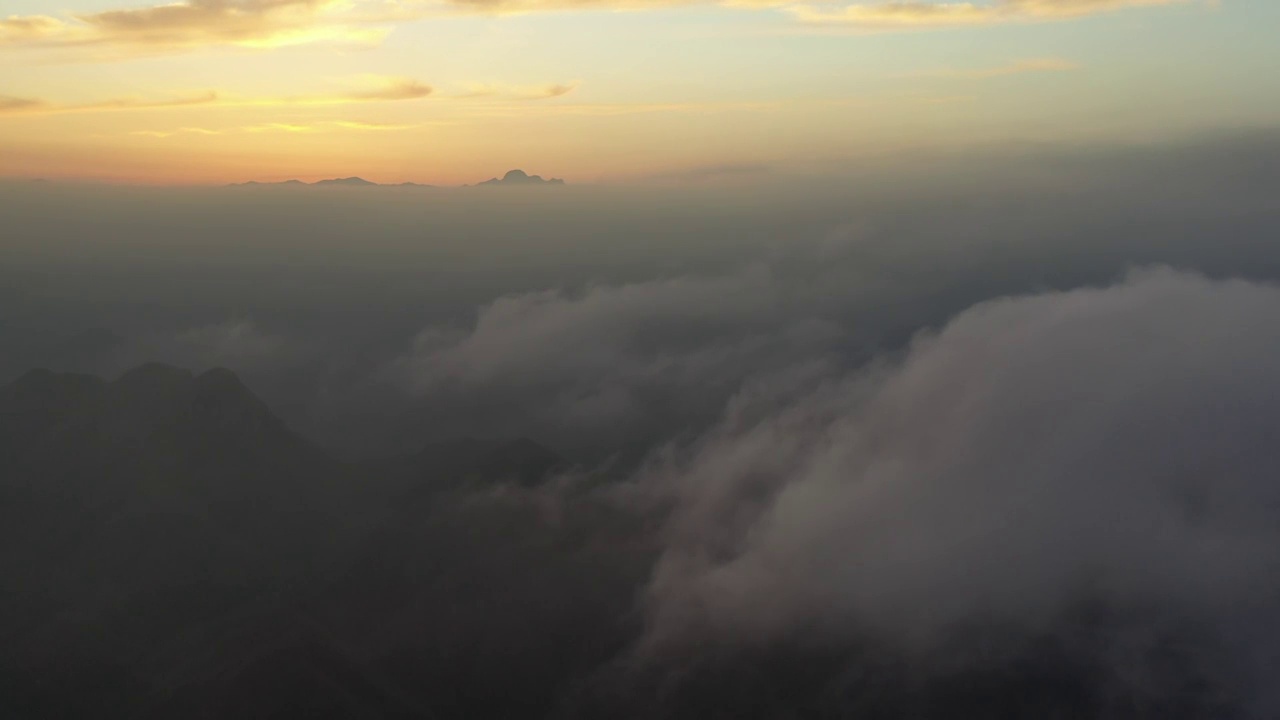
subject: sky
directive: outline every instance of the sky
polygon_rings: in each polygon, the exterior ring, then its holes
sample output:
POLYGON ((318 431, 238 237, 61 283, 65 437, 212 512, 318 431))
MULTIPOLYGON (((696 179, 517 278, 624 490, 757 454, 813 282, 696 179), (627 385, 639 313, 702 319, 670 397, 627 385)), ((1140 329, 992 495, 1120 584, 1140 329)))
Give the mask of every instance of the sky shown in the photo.
POLYGON ((149 5, 143 0, 6 0, 0 19, 0 177, 97 180, 155 184, 213 184, 358 175, 378 182, 471 183, 517 168, 578 183, 737 179, 755 174, 821 172, 883 153, 1037 143, 1153 142, 1209 130, 1269 127, 1280 118, 1279 49, 1274 42, 1280 7, 1265 0, 1001 0, 953 2, 730 0, 724 2, 617 0, 195 0, 149 5))

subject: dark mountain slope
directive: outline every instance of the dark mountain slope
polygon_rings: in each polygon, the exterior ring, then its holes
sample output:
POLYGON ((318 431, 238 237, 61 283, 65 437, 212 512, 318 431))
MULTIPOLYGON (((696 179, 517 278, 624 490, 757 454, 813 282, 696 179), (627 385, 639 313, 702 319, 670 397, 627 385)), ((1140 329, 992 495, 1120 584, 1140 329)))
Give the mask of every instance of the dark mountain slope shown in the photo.
POLYGON ((530 439, 500 440, 466 438, 449 441, 430 443, 411 455, 369 463, 369 474, 383 479, 389 492, 410 495, 424 495, 479 484, 513 483, 525 487, 533 487, 559 471, 567 470, 571 465, 559 455, 530 439))
MULTIPOLYGON (((472 527, 500 517, 484 509, 461 526, 437 509, 436 496, 487 483, 534 484, 565 462, 532 441, 461 441, 431 445, 412 456, 356 468, 339 462, 289 430, 232 372, 220 369, 199 374, 154 363, 130 370, 115 380, 34 370, 0 390, 0 569, 6 586, 0 601, 0 717, 294 717, 433 717, 429 709, 450 687, 386 669, 394 654, 435 657, 430 638, 441 629, 416 614, 429 608, 447 615, 490 595, 487 590, 441 596, 433 574, 467 567, 498 579, 509 575, 507 559, 529 552, 523 541, 468 549, 472 527)), ((397 668, 434 667, 404 660, 397 668)), ((466 638, 457 638, 457 652, 466 655, 466 638)))
MULTIPOLYGON (((128 372, 111 383, 81 376, 31 372, 0 392, 0 562, 9 591, 0 596, 0 669, 32 680, 23 687, 81 682, 84 706, 132 701, 132 692, 146 692, 151 681, 146 671, 149 656, 176 636, 233 613, 262 597, 315 586, 346 559, 343 549, 355 545, 347 517, 340 513, 355 486, 346 469, 292 433, 228 370, 215 370, 199 375, 167 366, 147 365, 128 372), (130 679, 107 682, 99 693, 94 679, 114 673, 130 679), (123 699, 112 694, 134 687, 123 699)), ((30 702, 52 699, 37 692, 30 702)))

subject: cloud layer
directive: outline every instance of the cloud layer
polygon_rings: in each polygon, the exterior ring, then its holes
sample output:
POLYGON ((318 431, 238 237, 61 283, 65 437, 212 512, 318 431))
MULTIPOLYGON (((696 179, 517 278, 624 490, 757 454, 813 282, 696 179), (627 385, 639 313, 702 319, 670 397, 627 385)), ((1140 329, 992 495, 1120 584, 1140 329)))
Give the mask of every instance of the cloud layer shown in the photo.
MULTIPOLYGON (((0 20, 0 46, 105 47, 129 54, 179 51, 203 47, 235 46, 259 49, 320 42, 365 45, 379 43, 395 24, 458 13, 508 14, 573 9, 620 9, 639 10, 693 3, 697 0, 453 0, 385 5, 376 2, 335 0, 187 0, 178 3, 77 15, 64 19, 47 16, 13 16, 0 20)), ((991 3, 914 1, 848 5, 841 7, 796 3, 726 1, 721 4, 741 8, 785 8, 791 16, 805 24, 837 25, 861 30, 884 31, 1065 20, 1130 8, 1172 5, 1194 0, 995 0, 991 3)))
POLYGON ((933 648, 965 621, 996 621, 1030 633, 1050 628, 1080 602, 1143 609, 1151 617, 1194 617, 1235 642, 1259 632, 1258 649, 1274 639, 1280 559, 1280 486, 1274 479, 1280 411, 1280 288, 1152 269, 1116 285, 992 301, 969 308, 936 333, 917 337, 903 360, 775 392, 744 394, 731 406, 722 424, 684 458, 652 469, 644 481, 670 492, 675 509, 652 583, 650 642, 659 647, 709 637, 737 645, 800 637, 819 643, 870 635, 933 648))

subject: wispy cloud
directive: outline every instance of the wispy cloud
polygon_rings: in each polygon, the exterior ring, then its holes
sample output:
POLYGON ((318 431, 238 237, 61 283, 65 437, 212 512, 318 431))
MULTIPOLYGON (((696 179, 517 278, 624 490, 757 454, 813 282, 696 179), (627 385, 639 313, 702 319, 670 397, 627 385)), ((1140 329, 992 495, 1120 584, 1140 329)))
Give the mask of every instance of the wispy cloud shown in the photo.
POLYGON ((315 125, 298 123, 273 122, 247 126, 240 128, 241 132, 254 133, 274 132, 295 134, 300 133, 308 133, 315 132, 317 128, 315 125))
POLYGON ((348 0, 186 0, 175 3, 73 15, 64 20, 48 16, 14 16, 0 21, 0 42, 54 46, 107 46, 128 51, 149 52, 212 46, 235 46, 265 48, 326 41, 366 44, 378 42, 389 30, 370 26, 348 15, 354 4, 348 0))
POLYGON ((986 3, 964 2, 925 2, 914 0, 854 4, 836 8, 803 4, 787 7, 788 11, 800 22, 823 25, 837 25, 865 31, 882 31, 974 26, 1022 22, 1039 22, 1072 19, 1130 8, 1162 6, 1188 3, 1194 0, 995 0, 986 3))
POLYGON ((399 100, 416 99, 425 97, 433 92, 433 88, 410 78, 382 80, 382 87, 366 90, 360 90, 347 93, 345 97, 352 100, 362 101, 399 100))
POLYGON ((526 99, 546 99, 564 96, 576 90, 577 84, 559 84, 546 86, 523 96, 526 99))
POLYGON ((465 112, 472 117, 584 116, 593 117, 609 117, 642 114, 675 113, 696 113, 705 114, 721 112, 748 112, 772 110, 787 104, 782 102, 689 102, 685 103, 585 103, 565 104, 545 103, 476 105, 465 112))
POLYGON ((344 120, 336 120, 332 121, 326 121, 326 125, 337 128, 352 130, 377 132, 400 131, 420 128, 429 125, 434 125, 440 123, 421 123, 399 124, 344 120))
POLYGON ((143 130, 131 132, 130 135, 160 138, 166 138, 184 134, 211 135, 222 135, 223 131, 197 127, 185 127, 167 131, 149 130, 143 130))
POLYGON ((466 90, 451 97, 459 99, 484 98, 524 100, 542 100, 565 96, 577 89, 579 82, 574 82, 544 85, 518 86, 488 83, 474 84, 466 86, 466 90))
POLYGON ((195 106, 215 104, 220 100, 217 91, 208 91, 197 95, 163 100, 147 100, 132 98, 126 98, 112 99, 95 103, 70 106, 71 110, 83 111, 106 110, 155 109, 195 106))
POLYGON ((55 35, 65 29, 65 23, 55 18, 47 16, 11 16, 7 18, 0 18, 0 43, 7 42, 33 41, 55 35))
POLYGON ((16 98, 0 96, 0 113, 55 114, 115 111, 134 111, 177 108, 193 106, 250 107, 333 105, 373 102, 415 100, 429 96, 434 90, 429 86, 409 78, 374 78, 363 78, 360 86, 327 94, 272 97, 230 97, 214 91, 167 99, 117 98, 81 104, 57 104, 41 99, 16 98))
POLYGON ((219 95, 212 90, 198 95, 156 100, 150 100, 139 98, 116 98, 87 103, 59 105, 42 99, 24 98, 0 97, 0 114, 18 113, 35 114, 54 114, 174 108, 215 104, 219 102, 219 95))
POLYGON ((0 113, 27 111, 38 109, 44 106, 44 102, 38 99, 24 98, 5 96, 0 96, 0 113))
POLYGON ((322 120, 313 122, 298 123, 274 122, 215 129, 202 127, 182 127, 170 130, 139 130, 128 133, 134 136, 164 139, 186 135, 218 136, 242 133, 256 134, 269 133, 297 134, 341 131, 380 132, 409 130, 424 127, 429 123, 397 124, 378 123, 352 120, 322 120))
POLYGON ((1078 70, 1081 66, 1077 63, 1063 58, 1031 58, 1011 61, 997 66, 970 68, 946 68, 910 73, 915 77, 934 77, 976 80, 1032 73, 1041 73, 1064 72, 1078 70))

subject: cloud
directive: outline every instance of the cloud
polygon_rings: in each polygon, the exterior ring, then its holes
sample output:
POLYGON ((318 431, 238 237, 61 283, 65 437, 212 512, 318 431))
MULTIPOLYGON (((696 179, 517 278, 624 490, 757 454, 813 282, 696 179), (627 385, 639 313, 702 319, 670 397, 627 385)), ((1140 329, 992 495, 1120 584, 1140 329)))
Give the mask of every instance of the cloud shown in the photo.
POLYGON ((990 25, 1006 23, 1066 20, 1131 8, 1164 6, 1184 3, 1192 0, 995 0, 988 3, 962 2, 926 2, 912 1, 849 5, 836 9, 812 5, 794 5, 787 9, 803 23, 840 26, 871 31, 900 30, 990 25))
POLYGON ((1078 603, 1098 601, 1111 608, 1142 608, 1146 616, 1188 616, 1226 634, 1252 626, 1274 636, 1280 559, 1280 487, 1273 473, 1280 456, 1273 434, 1280 421, 1280 287, 1155 269, 1134 273, 1117 285, 989 301, 963 311, 938 332, 919 336, 901 360, 743 393, 726 409, 723 422, 683 456, 651 467, 638 481, 639 488, 661 488, 675 509, 665 532, 666 549, 651 581, 649 643, 653 648, 708 639, 739 645, 802 637, 827 642, 877 636, 904 646, 935 646, 966 621, 992 622, 1032 633, 1051 626, 1078 603))
POLYGON ((630 10, 637 11, 658 9, 703 3, 706 0, 447 0, 446 7, 453 12, 476 13, 491 15, 511 15, 570 10, 630 10))
POLYGON ((380 100, 403 100, 424 98, 434 92, 431 87, 410 78, 394 78, 382 80, 383 87, 371 90, 354 91, 344 96, 350 99, 359 101, 380 100))
POLYGON ((544 85, 526 86, 516 86, 490 83, 474 84, 467 86, 467 90, 452 97, 460 99, 481 98, 492 98, 526 100, 540 100, 565 96, 578 88, 577 82, 544 85))
POLYGON ((167 138, 182 134, 211 135, 218 135, 223 134, 223 131, 197 127, 184 127, 169 131, 147 130, 135 131, 130 133, 131 135, 161 138, 167 138))
POLYGON ((1032 73, 1066 72, 1080 69, 1080 65, 1072 61, 1060 58, 1032 58, 1013 61, 1000 65, 982 68, 958 69, 946 69, 917 73, 916 76, 968 79, 976 80, 1032 73))
POLYGON ((545 99, 561 97, 570 93, 576 89, 577 83, 572 84, 554 84, 537 89, 524 96, 528 99, 545 99))
POLYGON ((64 28, 64 23, 54 18, 46 16, 11 16, 7 18, 0 18, 0 43, 37 40, 58 32, 64 28))
POLYGON ((424 123, 405 124, 381 123, 361 121, 343 120, 334 120, 323 123, 332 127, 351 130, 381 132, 388 131, 398 131, 414 129, 424 127, 424 123))
POLYGON ((535 417, 545 430, 576 435, 571 442, 601 448, 600 436, 608 436, 620 444, 651 440, 651 433, 671 430, 663 426, 675 407, 689 423, 713 414, 742 378, 791 364, 796 355, 820 356, 834 334, 824 322, 808 318, 787 322, 776 278, 760 266, 725 275, 676 277, 629 284, 592 286, 577 294, 549 291, 503 296, 479 309, 472 328, 432 326, 418 334, 409 352, 389 365, 388 376, 439 409, 458 404, 461 418, 467 410, 500 404, 508 421, 523 422, 535 417))
POLYGON ((313 132, 317 129, 314 125, 306 124, 276 122, 257 125, 246 126, 239 129, 243 132, 254 133, 272 132, 291 133, 308 133, 313 132))
MULTIPOLYGON (((547 115, 561 116, 609 117, 640 114, 663 113, 688 113, 753 112, 773 110, 787 104, 780 102, 678 102, 674 103, 553 103, 537 104, 531 103, 515 106, 508 104, 479 104, 467 111, 470 115, 481 117, 529 117, 531 113, 543 113, 547 115)), ((469 94, 454 97, 464 98, 478 96, 469 94)), ((539 99, 535 96, 522 99, 539 99)))
MULTIPOLYGON (((883 2, 853 4, 832 12, 813 5, 797 5, 791 0, 721 0, 715 4, 745 10, 793 8, 798 16, 809 21, 849 23, 872 29, 903 29, 915 27, 982 25, 1005 22, 1065 20, 1129 8, 1169 5, 1197 1, 1193 0, 993 0, 989 2, 928 2, 921 0, 888 0, 883 2)), ((460 11, 493 14, 521 14, 545 11, 606 9, 646 10, 696 4, 702 0, 449 0, 448 6, 460 11)))
MULTIPOLYGON (((759 268, 736 276, 700 278, 686 277, 616 286, 594 286, 575 297, 555 290, 502 297, 479 309, 473 329, 460 333, 433 327, 417 336, 412 353, 400 362, 412 384, 421 392, 452 385, 476 387, 494 382, 584 386, 584 392, 622 376, 643 375, 654 370, 653 363, 671 359, 671 348, 689 342, 694 328, 746 324, 768 315, 774 306, 768 274, 759 268), (646 336, 647 328, 661 333, 655 337, 646 336)), ((708 339, 696 334, 700 344, 708 339)))
POLYGON ((342 20, 341 16, 352 4, 343 0, 189 0, 176 3, 75 15, 65 21, 45 16, 15 17, 0 21, 0 42, 66 47, 107 46, 133 53, 215 46, 234 46, 265 48, 318 42, 375 43, 385 36, 386 29, 363 27, 342 20))
POLYGON ((377 132, 401 131, 424 127, 426 124, 392 124, 345 120, 326 120, 309 123, 268 123, 220 129, 197 127, 183 127, 171 130, 144 130, 129 132, 130 135, 163 139, 183 135, 194 135, 215 136, 233 133, 260 133, 273 132, 294 133, 331 132, 341 130, 377 132))
POLYGON ((9 112, 15 113, 44 114, 85 113, 131 110, 142 110, 165 109, 212 105, 220 102, 220 95, 213 90, 194 95, 175 97, 168 99, 116 98, 88 103, 60 105, 41 99, 0 98, 0 113, 9 112))
MULTIPOLYGON (((105 48, 124 56, 227 46, 262 49, 314 43, 377 45, 396 24, 457 13, 509 14, 570 10, 642 10, 694 4, 707 0, 445 0, 441 2, 376 3, 345 0, 187 0, 175 3, 74 15, 65 20, 48 16, 13 16, 0 20, 0 44, 77 49, 105 48)), ((1064 20, 1130 8, 1172 5, 1197 0, 995 0, 991 2, 925 2, 916 0, 855 4, 837 8, 779 0, 722 0, 722 6, 756 10, 781 8, 803 23, 876 31, 1064 20)), ((550 98, 573 89, 566 86, 553 86, 550 98)))
POLYGON ((0 114, 10 112, 17 112, 37 109, 43 107, 45 103, 42 100, 7 96, 0 96, 0 114))
POLYGON ((304 133, 319 132, 330 132, 343 130, 373 132, 403 131, 422 127, 426 124, 390 124, 343 120, 328 120, 309 123, 269 123, 235 128, 234 131, 255 133, 270 132, 304 133))
POLYGON ((219 94, 213 90, 198 95, 162 100, 145 100, 133 98, 124 98, 108 100, 94 103, 70 106, 65 109, 72 111, 120 110, 137 109, 158 109, 208 105, 219 102, 219 94))
POLYGON ((0 112, 43 114, 54 114, 169 109, 196 106, 244 107, 305 106, 320 106, 389 101, 406 101, 426 98, 434 91, 431 87, 411 78, 385 78, 375 77, 361 79, 361 87, 328 94, 255 98, 228 96, 212 90, 198 94, 167 99, 120 98, 79 104, 59 104, 37 99, 0 98, 0 112))

